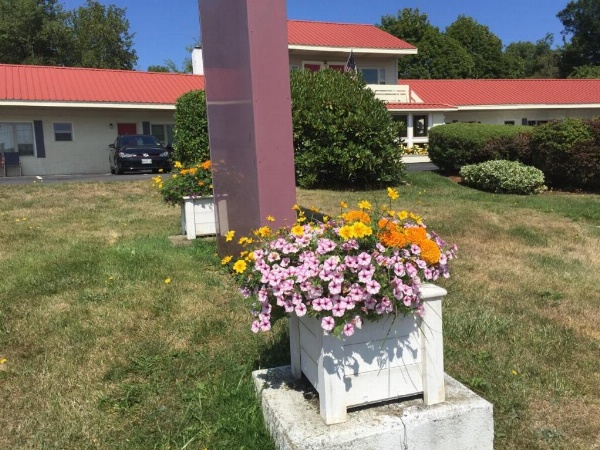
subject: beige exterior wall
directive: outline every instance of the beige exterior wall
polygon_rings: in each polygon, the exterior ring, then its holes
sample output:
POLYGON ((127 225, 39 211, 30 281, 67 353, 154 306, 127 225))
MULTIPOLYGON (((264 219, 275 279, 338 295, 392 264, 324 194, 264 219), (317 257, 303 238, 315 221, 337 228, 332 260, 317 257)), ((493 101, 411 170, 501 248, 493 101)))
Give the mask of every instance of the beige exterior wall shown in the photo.
POLYGON ((590 108, 563 108, 559 109, 518 109, 504 110, 500 109, 489 111, 482 110, 476 111, 466 111, 446 112, 444 122, 449 123, 454 121, 465 122, 479 122, 491 124, 503 124, 507 121, 514 121, 515 125, 522 125, 522 118, 531 121, 542 121, 560 119, 568 117, 581 118, 592 118, 600 116, 600 109, 590 108))
POLYGON ((109 173, 108 157, 109 153, 108 145, 114 141, 117 135, 117 123, 137 123, 137 133, 143 133, 142 122, 148 122, 156 124, 174 124, 174 110, 121 110, 70 108, 44 108, 8 107, 0 107, 0 122, 27 122, 33 124, 34 120, 42 120, 46 158, 37 158, 37 148, 40 143, 36 143, 36 156, 24 156, 20 158, 24 175, 49 175, 99 173, 109 173), (73 141, 55 141, 53 127, 54 122, 72 122, 73 141))

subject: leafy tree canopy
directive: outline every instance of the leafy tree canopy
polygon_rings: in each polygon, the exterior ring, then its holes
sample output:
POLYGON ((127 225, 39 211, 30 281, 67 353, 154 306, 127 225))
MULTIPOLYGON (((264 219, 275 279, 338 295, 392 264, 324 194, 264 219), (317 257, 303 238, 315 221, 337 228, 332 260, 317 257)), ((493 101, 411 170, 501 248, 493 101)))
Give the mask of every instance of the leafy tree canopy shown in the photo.
POLYGON ((543 39, 539 40, 535 43, 522 41, 512 43, 506 47, 505 52, 506 57, 515 59, 520 69, 516 74, 510 76, 510 78, 557 78, 559 75, 559 69, 558 65, 559 59, 559 52, 552 48, 554 38, 552 34, 548 33, 543 39))
POLYGON ((589 65, 600 65, 600 46, 597 45, 600 40, 600 1, 596 0, 576 0, 569 2, 565 8, 556 15, 562 23, 564 27, 562 34, 565 45, 562 57, 561 64, 562 73, 565 75, 569 74, 575 67, 589 65), (567 41, 570 36, 570 42, 567 41))
POLYGON ((133 46, 133 34, 129 34, 129 23, 125 16, 125 10, 112 5, 106 6, 95 0, 87 0, 86 4, 72 11, 65 11, 57 0, 0 0, 0 63, 54 65, 120 69, 132 69, 137 61, 137 56, 133 46))

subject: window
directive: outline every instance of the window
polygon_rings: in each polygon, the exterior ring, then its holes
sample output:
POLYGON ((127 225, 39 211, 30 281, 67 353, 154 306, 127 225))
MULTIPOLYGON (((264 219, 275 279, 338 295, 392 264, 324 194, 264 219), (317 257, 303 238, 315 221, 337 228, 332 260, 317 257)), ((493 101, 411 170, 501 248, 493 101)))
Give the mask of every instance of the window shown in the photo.
POLYGON ((408 116, 406 115, 393 115, 392 117, 394 121, 399 123, 400 125, 401 123, 402 128, 400 132, 400 138, 404 138, 408 136, 407 132, 408 122, 408 116))
POLYGON ((415 115, 413 119, 413 137, 426 137, 428 134, 428 115, 415 115))
POLYGON ((174 125, 170 124, 151 124, 151 134, 157 138, 161 143, 164 146, 174 141, 174 125))
POLYGON ((504 121, 504 124, 507 125, 515 125, 515 121, 513 120, 509 120, 511 121, 504 121))
POLYGON ((18 152, 20 156, 35 156, 33 125, 30 123, 0 123, 0 152, 18 152))
POLYGON ((362 75, 364 81, 368 84, 385 84, 385 69, 371 68, 361 68, 360 71, 362 75))
POLYGON ((55 141, 73 141, 72 123, 54 123, 53 125, 54 135, 55 141))

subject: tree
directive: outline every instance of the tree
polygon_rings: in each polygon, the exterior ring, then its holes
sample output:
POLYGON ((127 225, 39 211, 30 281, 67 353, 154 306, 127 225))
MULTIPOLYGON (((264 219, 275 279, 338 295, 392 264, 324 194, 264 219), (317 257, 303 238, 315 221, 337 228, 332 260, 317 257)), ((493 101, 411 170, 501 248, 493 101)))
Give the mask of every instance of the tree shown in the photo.
POLYGON ((417 46, 428 31, 435 27, 430 24, 426 13, 420 13, 419 9, 406 8, 398 11, 397 16, 390 15, 386 15, 381 18, 381 24, 377 26, 383 30, 413 45, 417 46))
POLYGON ((566 7, 557 14, 558 19, 562 22, 564 29, 561 33, 565 45, 564 46, 561 57, 561 74, 565 76, 571 73, 577 66, 592 65, 600 65, 600 46, 597 45, 600 40, 600 1, 596 0, 575 0, 568 3, 566 7), (566 40, 571 36, 570 43, 566 40))
POLYGON ((94 0, 87 0, 86 4, 70 12, 68 20, 73 32, 73 66, 100 68, 121 69, 132 70, 138 58, 133 47, 133 34, 129 34, 129 22, 125 16, 125 9, 119 8, 112 4, 107 7, 94 0))
POLYGON ((432 28, 426 31, 419 44, 417 55, 411 55, 400 59, 398 64, 399 70, 399 78, 411 79, 459 79, 471 77, 474 67, 473 60, 467 51, 454 39, 444 35, 435 28, 432 28))
POLYGON ((155 65, 150 65, 152 66, 148 66, 147 71, 150 72, 161 72, 168 73, 173 71, 168 66, 156 65, 155 65))
POLYGON ((596 79, 600 78, 600 66, 584 65, 586 66, 580 66, 575 68, 573 72, 567 78, 579 78, 596 79))
POLYGON ((449 37, 454 39, 460 43, 473 59, 474 67, 472 74, 472 78, 501 78, 504 76, 503 53, 503 48, 502 41, 485 26, 478 23, 471 17, 460 15, 457 20, 447 27, 445 34, 449 37))
POLYGON ((399 127, 392 119, 383 102, 375 98, 374 92, 367 88, 363 80, 352 74, 329 70, 314 72, 297 70, 291 72, 291 88, 296 180, 299 185, 305 187, 345 187, 360 188, 395 185, 399 183, 404 171, 399 150, 399 127))
POLYGON ((521 68, 521 74, 517 76, 508 76, 511 78, 557 78, 559 75, 559 54, 557 50, 552 49, 554 39, 552 34, 548 33, 544 38, 539 40, 535 43, 522 41, 512 43, 505 48, 505 57, 512 58, 518 61, 521 68))
POLYGON ((187 93, 178 98, 176 102, 175 119, 175 138, 173 159, 182 163, 184 166, 189 167, 196 163, 210 159, 208 131, 208 126, 205 91, 201 90, 195 90, 187 93))
POLYGON ((63 43, 69 40, 69 31, 65 21, 66 16, 60 4, 55 0, 0 0, 0 63, 19 64, 60 65, 65 54, 63 43))

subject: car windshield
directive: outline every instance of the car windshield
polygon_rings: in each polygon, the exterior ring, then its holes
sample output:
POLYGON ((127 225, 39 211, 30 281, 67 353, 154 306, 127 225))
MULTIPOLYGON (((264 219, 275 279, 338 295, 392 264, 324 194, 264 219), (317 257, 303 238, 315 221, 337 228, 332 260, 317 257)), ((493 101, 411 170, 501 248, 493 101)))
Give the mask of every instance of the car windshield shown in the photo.
POLYGON ((157 139, 153 136, 130 136, 123 138, 122 145, 125 146, 156 146, 160 145, 157 139))

